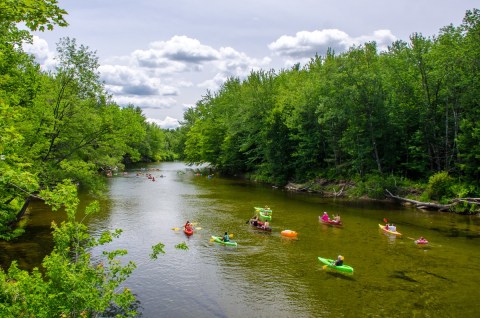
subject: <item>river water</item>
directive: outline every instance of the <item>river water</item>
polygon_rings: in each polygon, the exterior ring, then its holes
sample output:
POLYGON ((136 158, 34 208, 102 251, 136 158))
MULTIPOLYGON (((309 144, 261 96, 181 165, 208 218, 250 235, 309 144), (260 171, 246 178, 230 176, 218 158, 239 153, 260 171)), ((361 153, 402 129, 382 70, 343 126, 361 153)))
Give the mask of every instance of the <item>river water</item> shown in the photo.
MULTIPOLYGON (((462 216, 446 213, 424 212, 388 204, 363 203, 320 198, 314 195, 291 193, 238 180, 199 176, 182 163, 162 163, 149 166, 149 172, 156 178, 155 182, 133 171, 110 179, 109 201, 102 201, 102 212, 86 221, 94 236, 103 230, 121 228, 124 233, 107 248, 121 248, 130 251, 124 259, 135 261, 137 268, 125 284, 136 294, 144 317, 426 317, 472 317, 478 314, 480 275, 480 218, 476 216, 462 216), (267 205, 273 210, 272 233, 262 232, 245 223, 254 214, 254 207, 267 205), (334 258, 341 253, 345 258, 345 263, 355 268, 353 276, 323 270, 317 257, 334 258), (318 217, 323 211, 340 214, 345 224, 340 228, 319 224, 318 217), (211 235, 221 235, 227 230, 239 246, 229 247, 210 242, 211 235), (378 227, 384 218, 395 223, 402 237, 387 236, 378 227), (172 228, 181 227, 187 220, 194 222, 198 229, 191 238, 172 228), (160 242, 164 244, 166 253, 153 260, 148 256, 152 253, 151 247, 160 242), (284 228, 299 232, 296 240, 279 235, 284 228), (429 246, 416 246, 413 241, 422 235, 430 241, 429 246), (183 241, 189 250, 180 250, 173 247, 183 241)), ((53 217, 58 221, 61 215, 52 213, 40 203, 34 203, 30 211, 29 233, 12 244, 0 243, 1 263, 4 267, 13 259, 18 259, 21 266, 28 268, 38 264, 51 247, 49 224, 53 217)))

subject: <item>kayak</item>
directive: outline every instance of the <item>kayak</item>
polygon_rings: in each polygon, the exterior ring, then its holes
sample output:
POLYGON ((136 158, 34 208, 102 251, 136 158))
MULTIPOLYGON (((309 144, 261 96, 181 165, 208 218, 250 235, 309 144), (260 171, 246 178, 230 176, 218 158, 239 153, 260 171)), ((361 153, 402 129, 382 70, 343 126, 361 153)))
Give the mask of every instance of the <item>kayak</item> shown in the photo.
POLYGON ((257 225, 254 224, 254 222, 250 221, 250 225, 251 225, 256 228, 260 230, 267 231, 271 232, 272 230, 272 228, 270 227, 265 228, 262 224, 259 224, 262 222, 257 223, 257 225))
POLYGON ((228 242, 223 241, 221 237, 215 236, 211 236, 212 240, 217 243, 229 246, 237 246, 237 243, 232 241, 226 241, 228 242))
POLYGON ((266 220, 271 221, 272 217, 272 210, 270 209, 266 209, 258 207, 255 207, 255 211, 257 212, 259 216, 259 220, 263 222, 266 220))
POLYGON ((427 244, 429 243, 428 240, 425 239, 421 240, 423 239, 419 239, 415 241, 415 244, 427 244))
POLYGON ((379 224, 379 227, 385 232, 389 234, 395 235, 397 236, 401 236, 402 234, 400 232, 387 230, 384 225, 379 224))
POLYGON ((297 233, 296 231, 288 230, 289 229, 281 231, 281 235, 283 236, 290 237, 297 237, 297 233))
POLYGON ((193 234, 193 230, 191 227, 190 229, 184 228, 183 232, 184 230, 184 232, 187 236, 191 236, 193 234))
POLYGON ((327 268, 335 270, 340 272, 349 274, 353 274, 354 270, 351 266, 346 265, 338 266, 333 265, 333 264, 335 261, 331 259, 321 258, 323 257, 318 257, 318 260, 327 266, 327 268))

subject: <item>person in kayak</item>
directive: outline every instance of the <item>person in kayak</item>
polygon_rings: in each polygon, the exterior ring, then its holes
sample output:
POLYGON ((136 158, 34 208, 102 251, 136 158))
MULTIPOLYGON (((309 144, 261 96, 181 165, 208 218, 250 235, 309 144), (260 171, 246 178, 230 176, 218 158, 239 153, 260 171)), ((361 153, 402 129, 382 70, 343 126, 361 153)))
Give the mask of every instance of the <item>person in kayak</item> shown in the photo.
POLYGON ((192 228, 192 224, 187 220, 186 225, 185 223, 184 227, 186 230, 191 230, 192 228))
POLYGON ((252 225, 257 226, 258 226, 258 217, 256 214, 250 221, 252 225))
POLYGON ((270 227, 269 224, 268 220, 265 220, 265 221, 262 226, 264 230, 265 229, 268 229, 270 227))
POLYGON ((328 212, 323 212, 323 214, 321 218, 322 221, 327 222, 329 221, 329 217, 327 213, 328 212))
POLYGON ((343 265, 343 261, 344 257, 340 255, 339 255, 337 259, 332 265, 337 266, 341 266, 343 265))
POLYGON ((227 232, 226 231, 222 239, 224 242, 229 242, 229 236, 227 232))
POLYGON ((396 232, 396 228, 395 224, 393 224, 389 226, 388 230, 393 231, 391 232, 396 232))
POLYGON ((339 214, 338 214, 334 216, 334 221, 338 223, 342 222, 341 221, 341 219, 339 215, 339 214))
POLYGON ((384 230, 385 229, 386 230, 390 230, 389 224, 387 223, 386 222, 384 230))

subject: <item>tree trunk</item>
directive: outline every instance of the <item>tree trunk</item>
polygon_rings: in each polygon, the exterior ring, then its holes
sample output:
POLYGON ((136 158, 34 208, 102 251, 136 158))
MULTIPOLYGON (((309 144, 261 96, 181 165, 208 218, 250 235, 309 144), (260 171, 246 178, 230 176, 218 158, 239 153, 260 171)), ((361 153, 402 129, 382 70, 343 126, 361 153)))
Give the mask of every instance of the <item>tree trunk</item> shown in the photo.
POLYGON ((423 202, 409 199, 396 196, 391 193, 386 189, 385 190, 388 194, 388 196, 396 200, 413 204, 416 207, 420 209, 434 210, 443 211, 450 211, 450 208, 456 204, 451 204, 445 205, 433 203, 423 202))
POLYGON ((21 209, 16 216, 15 224, 16 222, 17 224, 24 215, 28 207, 31 200, 31 196, 28 196, 25 200, 24 204, 21 209))

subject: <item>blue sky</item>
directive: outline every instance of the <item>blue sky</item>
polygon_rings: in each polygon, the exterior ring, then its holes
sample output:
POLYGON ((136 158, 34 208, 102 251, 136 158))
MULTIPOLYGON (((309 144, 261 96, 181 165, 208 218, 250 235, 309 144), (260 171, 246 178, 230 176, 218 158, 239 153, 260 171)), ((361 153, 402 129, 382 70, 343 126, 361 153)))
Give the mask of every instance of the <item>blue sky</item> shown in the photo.
POLYGON ((207 90, 214 91, 230 76, 245 78, 253 70, 287 68, 296 63, 303 63, 316 54, 323 55, 328 47, 335 48, 335 52, 339 53, 354 45, 359 45, 369 41, 376 41, 380 49, 385 48, 393 41, 398 39, 408 41, 409 34, 419 32, 426 36, 436 35, 442 27, 451 24, 457 26, 461 23, 466 11, 480 6, 480 0, 419 0, 385 1, 369 0, 365 1, 281 0, 247 0, 239 1, 217 0, 178 0, 172 1, 146 0, 59 0, 59 6, 68 12, 66 18, 70 26, 36 34, 34 46, 26 49, 34 54, 45 69, 51 68, 54 62, 55 46, 61 37, 75 38, 78 44, 86 45, 99 56, 101 77, 115 101, 121 105, 131 103, 142 108, 147 118, 165 128, 173 128, 182 120, 185 109, 192 106, 206 94, 207 90))

